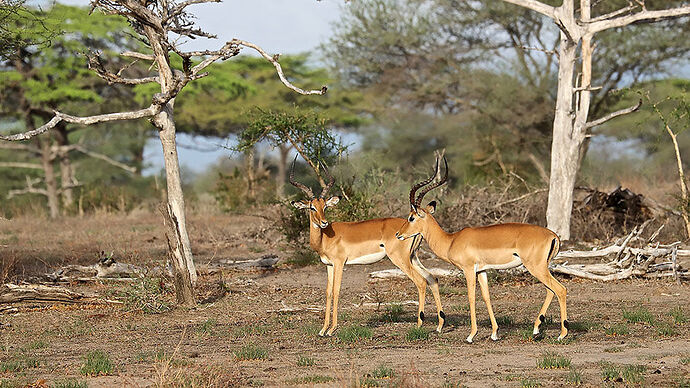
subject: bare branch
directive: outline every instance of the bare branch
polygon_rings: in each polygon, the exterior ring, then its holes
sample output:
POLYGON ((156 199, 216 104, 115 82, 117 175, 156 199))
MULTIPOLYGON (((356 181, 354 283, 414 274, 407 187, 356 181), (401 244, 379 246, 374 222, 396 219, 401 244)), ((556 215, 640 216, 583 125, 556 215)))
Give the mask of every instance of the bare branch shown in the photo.
POLYGON ((43 166, 39 164, 34 163, 12 162, 0 162, 0 167, 7 168, 21 168, 34 169, 38 169, 42 170, 43 166))
MULTIPOLYGON (((278 56, 271 56, 266 53, 263 49, 252 43, 244 41, 237 39, 232 39, 234 40, 230 43, 234 42, 235 44, 251 48, 255 50, 261 54, 265 59, 272 63, 276 70, 282 83, 287 87, 292 90, 300 94, 307 95, 321 95, 325 94, 327 90, 327 86, 322 86, 321 90, 308 90, 306 91, 295 86, 289 82, 286 78, 284 74, 281 66, 278 61, 278 56)), ((532 0, 525 0, 530 2, 534 0, 532 0)))
POLYGON ((553 19, 555 18, 556 7, 550 6, 539 1, 535 0, 504 0, 509 3, 533 10, 544 15, 553 19))
POLYGON ((33 186, 35 183, 39 183, 42 180, 39 178, 33 180, 28 176, 26 176, 26 188, 17 190, 10 190, 8 193, 7 198, 10 199, 17 195, 30 194, 28 193, 35 194, 39 194, 47 196, 48 195, 47 190, 36 188, 33 186))
POLYGON ((137 169, 136 168, 117 161, 111 158, 106 155, 91 151, 85 148, 80 145, 73 145, 69 147, 93 158, 99 159, 104 161, 112 165, 122 169, 131 173, 136 173, 137 169))
POLYGON ((638 6, 631 3, 626 7, 610 13, 606 14, 590 19, 590 22, 594 22, 599 21, 606 20, 610 19, 637 8, 637 7, 638 6))
POLYGON ((97 53, 91 52, 90 54, 86 54, 88 61, 88 68, 95 71, 99 77, 103 79, 110 84, 116 83, 132 85, 136 85, 154 82, 159 82, 159 77, 153 76, 133 79, 131 78, 124 78, 120 76, 121 71, 116 74, 107 70, 100 57, 97 53))
POLYGON ((641 21, 648 22, 658 21, 668 19, 681 17, 690 15, 690 5, 686 6, 669 9, 649 11, 644 9, 641 11, 630 15, 622 16, 611 19, 596 21, 588 25, 588 32, 594 33, 613 28, 626 26, 632 23, 641 21))
POLYGON ((0 143, 0 144, 0 149, 19 150, 26 151, 39 155, 41 154, 41 150, 39 148, 25 144, 2 143, 0 143))
POLYGON ((106 114, 82 117, 72 116, 56 111, 54 116, 49 122, 38 128, 22 133, 10 135, 0 135, 0 140, 12 141, 27 140, 43 133, 53 128, 62 121, 84 125, 88 125, 103 122, 138 119, 139 118, 155 116, 161 110, 161 105, 153 104, 147 108, 136 111, 112 113, 106 114))
POLYGON ((151 61, 154 61, 155 59, 154 55, 150 54, 146 54, 137 52, 130 51, 126 51, 126 52, 121 53, 121 55, 128 57, 134 58, 151 61))
POLYGON ((602 124, 614 118, 619 116, 628 114, 638 110, 643 102, 641 98, 636 105, 611 113, 599 119, 586 123, 585 129, 590 129, 597 126, 602 124))

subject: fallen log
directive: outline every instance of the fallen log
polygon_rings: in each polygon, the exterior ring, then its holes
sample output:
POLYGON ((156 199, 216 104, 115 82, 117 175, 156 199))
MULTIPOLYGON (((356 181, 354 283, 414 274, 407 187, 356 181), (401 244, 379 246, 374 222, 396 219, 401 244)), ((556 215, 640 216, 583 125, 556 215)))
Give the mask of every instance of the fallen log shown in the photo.
POLYGON ((278 263, 279 259, 277 255, 266 255, 258 259, 222 259, 215 263, 211 263, 206 265, 198 265, 197 269, 200 273, 213 274, 225 269, 246 271, 259 270, 267 270, 273 268, 278 263))
POLYGON ((145 276, 150 275, 146 268, 130 264, 117 262, 114 258, 107 256, 102 256, 96 264, 87 266, 75 265, 67 265, 45 275, 47 279, 53 282, 66 282, 77 281, 84 282, 100 280, 132 281, 145 276))
POLYGON ((63 287, 34 284, 24 284, 18 285, 9 283, 0 286, 0 303, 35 302, 51 302, 74 303, 86 302, 93 303, 111 303, 120 304, 123 302, 100 298, 99 296, 75 292, 63 287))

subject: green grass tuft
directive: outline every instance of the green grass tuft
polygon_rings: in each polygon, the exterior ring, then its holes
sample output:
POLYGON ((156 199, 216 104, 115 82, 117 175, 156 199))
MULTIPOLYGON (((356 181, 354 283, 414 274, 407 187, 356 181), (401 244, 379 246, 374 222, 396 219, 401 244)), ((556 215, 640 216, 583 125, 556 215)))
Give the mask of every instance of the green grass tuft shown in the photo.
POLYGON ((583 380, 582 373, 578 371, 578 370, 571 366, 569 373, 567 374, 565 379, 567 384, 574 385, 581 385, 583 384, 583 380))
POLYGON ((218 323, 216 320, 211 318, 212 319, 208 319, 198 326, 196 328, 196 333, 199 335, 212 335, 214 332, 214 330, 218 323))
POLYGON ((647 368, 643 365, 625 365, 622 371, 622 375, 623 381, 629 384, 640 384, 644 382, 645 378, 644 374, 647 368))
POLYGON ((314 366, 316 364, 316 360, 313 358, 304 356, 300 355, 302 356, 299 356, 297 362, 297 366, 304 367, 310 366, 314 366))
POLYGON ((618 336, 625 335, 629 334, 629 329, 627 325, 625 324, 615 324, 613 325, 605 328, 605 334, 609 336, 618 336))
POLYGON ((361 340, 370 338, 373 336, 373 332, 370 328, 356 325, 348 326, 342 328, 337 334, 339 341, 347 343, 355 343, 361 340))
POLYGON ((523 388, 534 388, 541 387, 542 384, 538 380, 530 378, 523 378, 520 380, 521 386, 523 388))
POLYGON ((114 365, 107 354, 99 349, 86 354, 84 357, 84 363, 79 371, 83 375, 89 376, 110 375, 114 369, 114 365))
POLYGON ((558 354, 550 352, 547 352, 542 354, 541 358, 537 360, 537 367, 543 369, 558 369, 569 368, 571 365, 571 360, 568 358, 558 354))
POLYGON ((392 322, 402 322, 402 317, 404 313, 404 307, 400 304, 392 304, 388 306, 387 305, 385 313, 381 317, 381 321, 392 322))
POLYGON ((429 337, 429 330, 423 327, 412 327, 407 331, 406 338, 408 341, 427 340, 429 337))
POLYGON ((688 322, 690 319, 684 312, 682 308, 679 306, 674 307, 669 313, 670 316, 674 319, 674 323, 678 325, 684 324, 688 322))
POLYGON ((673 325, 668 323, 661 323, 663 324, 659 324, 656 328, 657 335, 661 337, 669 337, 677 335, 677 333, 673 325))
POLYGON ((395 375, 395 371, 391 368, 384 365, 381 365, 375 369, 371 372, 370 376, 377 379, 390 378, 394 377, 395 375))
POLYGON ((88 383, 85 381, 81 381, 74 379, 65 379, 67 380, 62 380, 54 382, 51 386, 51 388, 88 388, 88 383))
POLYGON ((287 383, 296 385, 301 384, 322 384, 332 382, 336 379, 330 376, 320 375, 309 375, 288 380, 287 383))
POLYGON ((25 350, 35 350, 47 348, 50 346, 46 341, 40 340, 39 340, 31 342, 24 347, 25 350))
POLYGON ((620 374, 619 368, 615 365, 609 362, 600 362, 601 374, 603 380, 612 382, 619 378, 620 374))
POLYGON ((24 364, 17 360, 6 360, 8 361, 4 361, 0 362, 0 373, 16 373, 20 372, 24 370, 24 364))
POLYGON ((683 357, 680 359, 680 363, 683 365, 690 365, 690 357, 683 357))
POLYGON ((141 278, 131 284, 125 292, 125 307, 130 311, 141 311, 145 313, 156 314, 165 312, 170 310, 171 306, 165 297, 162 279, 146 278, 141 278))
POLYGON ((244 345, 241 349, 234 351, 235 358, 238 360, 266 360, 268 357, 268 350, 264 348, 257 345, 252 344, 244 345))
POLYGON ((651 325, 655 324, 655 319, 653 315, 647 308, 639 306, 632 310, 623 309, 623 318, 627 320, 627 322, 632 323, 647 323, 651 325))

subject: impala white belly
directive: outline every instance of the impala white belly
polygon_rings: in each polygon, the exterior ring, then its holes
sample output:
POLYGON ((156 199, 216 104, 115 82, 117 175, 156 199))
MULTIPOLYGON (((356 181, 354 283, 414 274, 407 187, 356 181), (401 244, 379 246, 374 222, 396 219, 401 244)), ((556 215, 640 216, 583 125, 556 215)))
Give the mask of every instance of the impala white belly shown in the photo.
POLYGON ((480 272, 485 270, 492 269, 502 270, 514 268, 520 266, 522 263, 521 259, 518 255, 514 254, 513 256, 513 260, 509 262, 501 264, 475 264, 475 272, 480 272))
POLYGON ((345 264, 371 264, 379 261, 383 259, 386 255, 385 250, 381 249, 383 251, 375 253, 362 256, 355 258, 348 259, 345 264))

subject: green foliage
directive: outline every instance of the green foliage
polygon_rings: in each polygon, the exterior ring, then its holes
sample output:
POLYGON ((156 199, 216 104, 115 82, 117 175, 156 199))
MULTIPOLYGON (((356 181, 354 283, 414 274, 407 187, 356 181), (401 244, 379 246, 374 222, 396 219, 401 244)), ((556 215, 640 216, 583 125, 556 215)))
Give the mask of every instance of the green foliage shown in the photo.
POLYGON ((532 378, 521 378, 520 383, 522 388, 534 388, 541 387, 542 385, 540 381, 532 378))
POLYGON ((627 384, 640 384, 644 382, 645 378, 644 374, 646 370, 646 367, 642 365, 627 365, 621 366, 608 362, 601 362, 600 365, 602 372, 602 379, 605 381, 617 381, 621 380, 627 384))
POLYGON ((409 341, 427 340, 429 337, 429 330, 423 327, 412 327, 407 331, 406 338, 409 341))
POLYGON ((307 375, 309 376, 304 376, 291 379, 286 382, 289 384, 308 384, 312 385, 319 384, 323 384, 335 381, 336 380, 334 377, 322 375, 307 375))
POLYGON ((656 329, 657 335, 661 337, 669 337, 674 336, 678 334, 672 324, 664 323, 662 323, 658 325, 657 324, 656 329))
POLYGON ((114 370, 114 365, 106 352, 100 350, 96 350, 86 354, 84 357, 84 362, 80 370, 80 374, 87 376, 111 375, 114 370))
POLYGON ((653 325, 655 321, 653 314, 645 307, 640 306, 630 310, 624 309, 622 314, 624 319, 631 323, 647 323, 653 325))
POLYGON ((356 325, 352 325, 350 326, 346 326, 342 328, 338 331, 337 336, 340 342, 349 343, 356 343, 362 341, 362 340, 372 338, 373 332, 370 328, 356 325))
POLYGON ((550 352, 545 352, 537 361, 537 367, 543 369, 563 369, 571 367, 571 360, 568 358, 559 354, 550 352))
POLYGON ((147 278, 141 278, 133 282, 125 292, 125 305, 128 310, 133 311, 140 311, 151 314, 158 314, 171 310, 170 304, 165 296, 163 279, 147 278))
POLYGON ((268 358, 268 350, 258 345, 252 344, 248 344, 239 349, 234 352, 235 358, 238 360, 264 360, 268 358))

